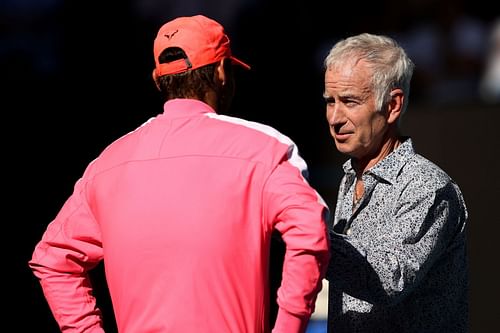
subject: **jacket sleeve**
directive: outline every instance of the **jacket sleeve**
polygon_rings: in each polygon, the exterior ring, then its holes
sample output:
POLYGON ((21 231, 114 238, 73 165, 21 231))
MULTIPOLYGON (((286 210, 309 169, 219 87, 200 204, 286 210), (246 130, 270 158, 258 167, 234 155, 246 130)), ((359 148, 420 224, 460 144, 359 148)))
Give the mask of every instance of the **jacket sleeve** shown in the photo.
POLYGON ((329 258, 329 240, 327 231, 326 218, 328 209, 321 197, 307 182, 303 175, 304 169, 299 168, 289 160, 279 164, 269 177, 264 191, 265 213, 268 220, 281 234, 282 238, 286 245, 286 251, 283 266, 282 281, 278 291, 278 314, 273 333, 287 332, 285 333, 303 332, 311 315, 314 311, 316 298, 322 287, 322 281, 325 276, 329 258))
POLYGON ((65 203, 54 220, 49 224, 39 243, 35 247, 29 266, 39 280, 49 306, 62 332, 74 332, 97 333, 103 332, 100 310, 96 307, 96 301, 93 295, 88 270, 96 266, 103 256, 100 233, 98 226, 92 215, 85 199, 83 182, 79 180, 76 184, 73 193, 65 203))

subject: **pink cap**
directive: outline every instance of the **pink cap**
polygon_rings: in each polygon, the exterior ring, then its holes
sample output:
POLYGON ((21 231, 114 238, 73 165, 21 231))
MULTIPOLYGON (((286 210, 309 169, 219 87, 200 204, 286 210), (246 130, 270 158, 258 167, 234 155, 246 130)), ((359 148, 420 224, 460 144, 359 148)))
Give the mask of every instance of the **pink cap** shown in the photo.
POLYGON ((155 71, 157 76, 180 73, 189 70, 198 68, 218 61, 224 58, 230 58, 234 63, 250 70, 250 66, 233 56, 230 47, 230 41, 221 24, 213 20, 202 15, 197 15, 188 17, 180 17, 168 22, 161 27, 154 42, 155 71), (186 53, 188 61, 181 59, 167 63, 159 63, 159 56, 165 49, 171 47, 177 47, 182 49, 186 53))

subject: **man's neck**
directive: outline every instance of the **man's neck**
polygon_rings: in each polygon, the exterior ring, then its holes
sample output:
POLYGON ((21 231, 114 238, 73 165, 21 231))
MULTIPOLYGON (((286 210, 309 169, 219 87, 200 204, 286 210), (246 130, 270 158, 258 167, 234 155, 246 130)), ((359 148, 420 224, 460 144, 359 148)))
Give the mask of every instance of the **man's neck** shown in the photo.
POLYGON ((360 159, 356 158, 352 158, 352 165, 356 173, 357 178, 360 179, 365 172, 373 167, 381 161, 387 156, 391 153, 401 144, 402 140, 400 136, 392 136, 387 138, 380 148, 373 154, 369 156, 360 159))

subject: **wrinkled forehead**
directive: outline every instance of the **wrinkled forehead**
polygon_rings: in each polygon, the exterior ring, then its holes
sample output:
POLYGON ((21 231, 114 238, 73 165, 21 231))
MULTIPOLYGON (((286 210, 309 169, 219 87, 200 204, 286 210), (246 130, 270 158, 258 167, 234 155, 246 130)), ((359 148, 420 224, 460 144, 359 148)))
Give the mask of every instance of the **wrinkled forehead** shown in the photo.
POLYGON ((331 94, 342 94, 340 95, 348 94, 357 95, 369 93, 372 89, 372 79, 373 75, 371 69, 367 67, 365 62, 354 59, 346 59, 345 61, 336 63, 325 70, 325 91, 331 94))

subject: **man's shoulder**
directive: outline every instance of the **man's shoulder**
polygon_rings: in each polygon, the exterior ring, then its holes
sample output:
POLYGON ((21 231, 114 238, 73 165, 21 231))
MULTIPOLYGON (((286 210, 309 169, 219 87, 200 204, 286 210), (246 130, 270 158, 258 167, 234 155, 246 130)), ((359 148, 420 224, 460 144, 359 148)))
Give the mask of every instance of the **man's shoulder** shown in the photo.
POLYGON ((443 182, 448 183, 452 180, 448 173, 435 162, 417 152, 414 148, 412 139, 410 138, 405 143, 406 149, 401 156, 405 162, 400 173, 404 176, 410 177, 413 179, 425 181, 443 182))
POLYGON ((210 118, 214 118, 226 123, 229 123, 246 128, 250 131, 254 131, 261 134, 273 137, 280 138, 284 141, 292 141, 289 137, 274 127, 270 125, 255 121, 249 120, 243 118, 225 115, 213 114, 209 114, 210 118))
POLYGON ((419 154, 414 154, 411 158, 407 160, 400 173, 398 178, 399 182, 406 183, 411 183, 415 187, 423 189, 426 188, 441 188, 453 181, 446 171, 445 171, 434 162, 419 154))

